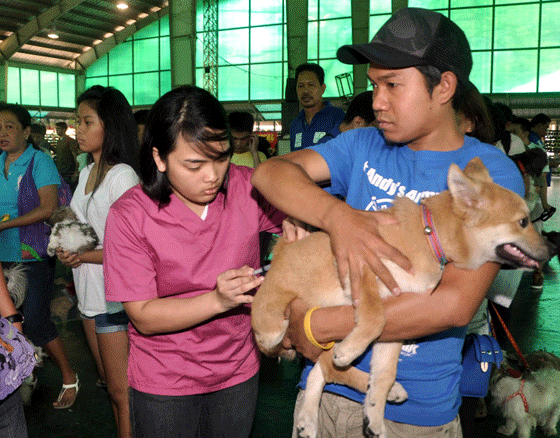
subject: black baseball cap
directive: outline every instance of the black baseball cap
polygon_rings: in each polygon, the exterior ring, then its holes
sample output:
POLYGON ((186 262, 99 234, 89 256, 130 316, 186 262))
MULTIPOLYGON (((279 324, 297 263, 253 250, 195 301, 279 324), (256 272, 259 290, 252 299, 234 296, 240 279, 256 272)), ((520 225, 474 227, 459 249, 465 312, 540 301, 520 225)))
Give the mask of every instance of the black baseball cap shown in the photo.
POLYGON ((337 59, 346 64, 360 64, 373 63, 383 67, 392 68, 403 68, 421 65, 428 65, 438 68, 441 72, 452 71, 463 83, 467 84, 472 67, 472 58, 469 43, 463 31, 451 20, 438 12, 419 8, 405 8, 396 12, 378 31, 370 43, 346 45, 339 48, 337 52, 337 59))

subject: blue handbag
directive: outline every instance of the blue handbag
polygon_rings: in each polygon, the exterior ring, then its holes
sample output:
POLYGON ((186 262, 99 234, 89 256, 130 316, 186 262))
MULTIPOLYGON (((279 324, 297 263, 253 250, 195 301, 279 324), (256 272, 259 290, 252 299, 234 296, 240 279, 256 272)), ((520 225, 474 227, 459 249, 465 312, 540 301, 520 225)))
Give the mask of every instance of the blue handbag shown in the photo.
POLYGON ((492 336, 488 335, 468 334, 463 349, 463 360, 462 364, 463 368, 460 381, 460 394, 464 397, 486 397, 489 387, 489 382, 493 363, 499 368, 503 358, 503 353, 497 340, 492 336))

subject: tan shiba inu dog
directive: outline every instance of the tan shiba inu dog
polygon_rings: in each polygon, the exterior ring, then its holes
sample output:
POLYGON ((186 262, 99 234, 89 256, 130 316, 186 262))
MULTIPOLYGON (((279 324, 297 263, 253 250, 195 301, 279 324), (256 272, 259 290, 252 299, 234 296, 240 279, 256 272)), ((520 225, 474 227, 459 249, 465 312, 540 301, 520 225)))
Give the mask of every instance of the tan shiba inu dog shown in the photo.
MULTIPOLYGON (((492 182, 491 177, 479 158, 473 158, 462 172, 457 165, 451 165, 448 174, 448 190, 423 200, 420 206, 405 197, 396 198, 391 210, 399 220, 399 224, 382 226, 379 231, 384 240, 401 251, 412 262, 414 275, 409 274, 390 261, 384 260, 402 291, 421 293, 432 290, 436 287, 442 276, 442 261, 434 255, 439 251, 432 242, 435 234, 447 261, 462 269, 476 269, 486 262, 504 263, 520 268, 537 268, 552 256, 552 251, 532 226, 526 204, 520 196, 492 182)), ((325 384, 331 382, 352 386, 366 393, 364 405, 365 422, 369 436, 384 437, 383 415, 386 401, 405 401, 407 393, 395 380, 397 363, 402 343, 374 342, 368 383, 365 378, 366 374, 349 366, 380 334, 385 324, 383 301, 390 293, 372 271, 365 269, 361 286, 362 295, 355 311, 355 326, 352 332, 332 349, 322 354, 308 378, 302 410, 295 424, 301 437, 315 437, 317 432, 317 419, 320 397, 325 384)), ((318 232, 291 244, 281 238, 274 250, 271 268, 255 296, 252 306, 252 322, 258 346, 266 355, 292 357, 296 352, 282 350, 281 342, 287 329, 285 311, 289 303, 296 297, 303 298, 310 306, 332 306, 352 303, 349 281, 340 283, 328 234, 318 232)))

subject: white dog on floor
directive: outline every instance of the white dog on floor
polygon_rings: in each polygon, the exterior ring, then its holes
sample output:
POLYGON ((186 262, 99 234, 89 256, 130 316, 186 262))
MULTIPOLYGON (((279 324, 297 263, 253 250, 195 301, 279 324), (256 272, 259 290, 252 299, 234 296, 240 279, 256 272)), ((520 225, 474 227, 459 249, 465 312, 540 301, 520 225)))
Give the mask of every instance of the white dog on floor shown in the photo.
POLYGON ((498 407, 506 420, 506 424, 499 427, 496 431, 503 435, 510 436, 517 430, 519 438, 530 438, 532 430, 538 425, 546 436, 556 436, 556 426, 560 418, 560 359, 553 354, 543 351, 536 351, 526 357, 531 370, 525 372, 518 378, 512 377, 507 371, 507 365, 494 372, 491 381, 491 395, 493 404, 498 407))
POLYGON ((92 227, 88 224, 80 222, 73 210, 69 207, 60 207, 54 213, 48 221, 52 228, 49 243, 47 248, 47 252, 50 256, 54 256, 58 248, 78 254, 95 249, 98 243, 98 238, 92 227))
MULTIPOLYGON (((17 310, 20 308, 24 301, 27 289, 28 282, 25 265, 21 263, 3 269, 9 293, 17 310)), ((33 372, 28 378, 26 378, 20 387, 20 392, 24 405, 30 405, 32 393, 36 389, 37 383, 37 378, 33 372)), ((43 366, 43 359, 48 356, 45 352, 42 347, 38 347, 34 345, 35 355, 37 361, 36 366, 43 366)))

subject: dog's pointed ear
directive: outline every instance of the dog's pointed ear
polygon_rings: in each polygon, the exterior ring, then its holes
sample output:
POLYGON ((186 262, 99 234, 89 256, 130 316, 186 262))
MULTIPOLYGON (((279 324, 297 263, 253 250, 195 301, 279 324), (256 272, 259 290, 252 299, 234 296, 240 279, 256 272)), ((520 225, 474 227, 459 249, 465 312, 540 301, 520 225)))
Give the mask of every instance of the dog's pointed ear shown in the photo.
POLYGON ((464 173, 469 177, 476 180, 484 182, 493 182, 493 181, 487 169, 484 165, 482 161, 479 157, 475 157, 471 159, 465 168, 464 173))
POLYGON ((452 164, 449 169, 448 178, 447 178, 449 190, 453 200, 453 211, 465 220, 465 225, 470 226, 483 221, 486 215, 483 206, 483 198, 481 195, 483 188, 483 184, 479 181, 468 176, 456 164, 452 164))

